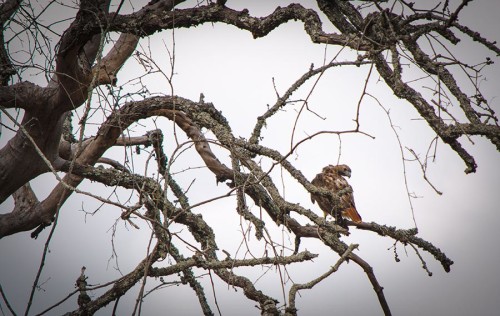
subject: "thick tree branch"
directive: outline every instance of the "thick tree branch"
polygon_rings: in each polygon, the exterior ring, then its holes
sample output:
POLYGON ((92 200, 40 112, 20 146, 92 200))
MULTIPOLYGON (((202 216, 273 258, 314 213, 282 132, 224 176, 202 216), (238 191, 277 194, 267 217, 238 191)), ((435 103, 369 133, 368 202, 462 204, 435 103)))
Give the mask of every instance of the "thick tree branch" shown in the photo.
MULTIPOLYGON (((68 100, 63 97, 63 101, 56 95, 62 93, 66 95, 68 87, 62 84, 63 91, 53 88, 43 88, 27 83, 17 84, 13 89, 0 87, 0 100, 5 100, 9 107, 25 106, 27 111, 21 123, 48 159, 53 162, 58 158, 60 137, 66 114, 59 114, 62 108, 68 106, 72 108, 82 105, 87 96, 87 87, 80 86, 82 94, 82 98, 68 100), (17 90, 19 87, 22 91, 17 90), (57 98, 58 102, 54 103, 57 98)), ((0 191, 0 201, 4 200, 21 185, 42 173, 48 171, 48 167, 42 162, 23 132, 19 131, 9 142, 9 144, 0 150, 0 180, 2 184, 0 191), (11 165, 17 165, 17 168, 12 168, 11 165), (20 174, 18 169, 23 170, 20 174)), ((105 70, 96 75, 112 78, 130 55, 126 56, 125 54, 131 54, 138 39, 131 35, 123 35, 117 43, 118 47, 107 55, 103 65, 105 70)))
POLYGON ((382 236, 387 236, 392 238, 404 244, 410 243, 428 252, 434 256, 434 258, 440 262, 446 272, 450 272, 451 266, 454 262, 447 257, 441 250, 430 243, 416 236, 418 231, 416 229, 404 230, 377 224, 372 222, 368 223, 363 222, 361 223, 353 223, 353 225, 360 229, 373 231, 377 233, 382 236))
POLYGON ((92 81, 91 70, 91 66, 94 62, 101 45, 101 36, 105 36, 106 26, 99 23, 99 17, 103 18, 106 14, 109 7, 110 0, 100 0, 95 2, 81 1, 79 10, 76 15, 75 19, 61 37, 59 44, 59 49, 56 55, 56 70, 57 82, 59 86, 57 97, 54 101, 57 105, 54 110, 63 111, 71 110, 80 106, 87 98, 89 93, 88 89, 92 81), (96 32, 92 33, 84 31, 85 25, 89 21, 95 21, 96 25, 96 32))
POLYGON ((110 84, 115 85, 117 81, 116 75, 125 62, 132 54, 135 50, 135 49, 140 38, 135 35, 122 33, 110 52, 104 57, 102 59, 98 65, 94 66, 90 75, 90 79, 96 75, 98 84, 110 84))
POLYGON ((43 88, 37 85, 27 81, 23 81, 9 86, 0 86, 0 104, 2 108, 19 108, 28 111, 33 111, 39 109, 45 105, 47 101, 57 93, 57 90, 53 88, 43 88))
POLYGON ((291 20, 300 20, 304 22, 304 29, 310 37, 313 43, 322 43, 346 46, 356 49, 363 50, 369 49, 369 45, 363 40, 356 36, 337 34, 329 34, 322 31, 320 19, 314 10, 306 9, 298 4, 292 4, 285 8, 278 8, 271 14, 266 17, 258 18, 250 16, 247 10, 237 11, 214 3, 209 5, 188 9, 183 9, 172 12, 167 11, 160 7, 146 7, 133 14, 125 15, 118 15, 112 14, 112 18, 101 16, 99 21, 88 21, 84 28, 87 33, 71 34, 75 36, 84 37, 99 33, 100 24, 106 26, 110 31, 114 31, 133 34, 143 37, 162 30, 195 26, 210 22, 220 22, 236 26, 240 29, 250 31, 255 38, 263 37, 279 26, 291 20), (112 21, 111 25, 107 24, 112 21))

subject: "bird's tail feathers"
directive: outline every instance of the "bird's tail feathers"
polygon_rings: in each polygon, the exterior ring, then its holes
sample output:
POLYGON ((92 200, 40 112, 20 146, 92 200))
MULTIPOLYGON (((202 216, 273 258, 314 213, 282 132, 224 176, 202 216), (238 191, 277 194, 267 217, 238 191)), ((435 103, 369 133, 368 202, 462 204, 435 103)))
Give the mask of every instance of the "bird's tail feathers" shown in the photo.
POLYGON ((362 219, 360 215, 354 207, 349 207, 343 211, 343 216, 350 218, 353 221, 357 223, 363 222, 362 221, 362 219))

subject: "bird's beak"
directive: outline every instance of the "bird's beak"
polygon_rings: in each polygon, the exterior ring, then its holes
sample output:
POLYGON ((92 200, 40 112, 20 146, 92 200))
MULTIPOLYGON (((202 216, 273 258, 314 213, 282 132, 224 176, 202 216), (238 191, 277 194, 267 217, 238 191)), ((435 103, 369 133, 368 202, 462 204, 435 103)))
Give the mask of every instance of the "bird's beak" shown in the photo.
POLYGON ((351 173, 352 172, 348 171, 345 173, 345 177, 346 175, 349 179, 351 177, 351 173))

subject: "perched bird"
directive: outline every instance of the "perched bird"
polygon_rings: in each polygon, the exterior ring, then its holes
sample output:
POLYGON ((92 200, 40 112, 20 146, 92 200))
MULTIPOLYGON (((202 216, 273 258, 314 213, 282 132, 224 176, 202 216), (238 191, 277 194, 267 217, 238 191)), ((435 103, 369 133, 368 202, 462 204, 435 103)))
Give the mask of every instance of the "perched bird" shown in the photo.
MULTIPOLYGON (((328 165, 322 169, 321 173, 317 174, 311 183, 318 187, 324 188, 335 194, 344 189, 350 186, 344 177, 351 177, 351 169, 346 165, 328 165)), ((361 217, 356 209, 352 191, 340 196, 340 207, 342 216, 350 219, 353 221, 358 223, 362 221, 361 217)), ((324 213, 325 219, 329 214, 335 217, 333 210, 334 209, 331 201, 325 196, 317 194, 311 194, 311 200, 314 204, 316 200, 324 213)))

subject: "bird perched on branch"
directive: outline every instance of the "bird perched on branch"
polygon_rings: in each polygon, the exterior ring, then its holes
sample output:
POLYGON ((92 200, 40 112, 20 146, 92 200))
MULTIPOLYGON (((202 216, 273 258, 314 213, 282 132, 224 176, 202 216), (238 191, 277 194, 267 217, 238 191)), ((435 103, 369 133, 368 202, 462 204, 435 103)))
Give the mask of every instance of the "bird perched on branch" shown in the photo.
MULTIPOLYGON (((324 188, 335 194, 350 187, 347 181, 344 177, 351 177, 351 169, 346 165, 328 165, 322 169, 321 173, 317 174, 311 183, 317 187, 324 188)), ((352 220, 353 221, 358 223, 362 221, 361 217, 356 209, 352 191, 352 188, 350 192, 346 192, 339 196, 341 215, 352 220)), ((333 204, 329 197, 319 194, 311 194, 311 200, 314 204, 317 201, 324 214, 325 218, 330 214, 338 220, 337 216, 335 216, 333 204)))

